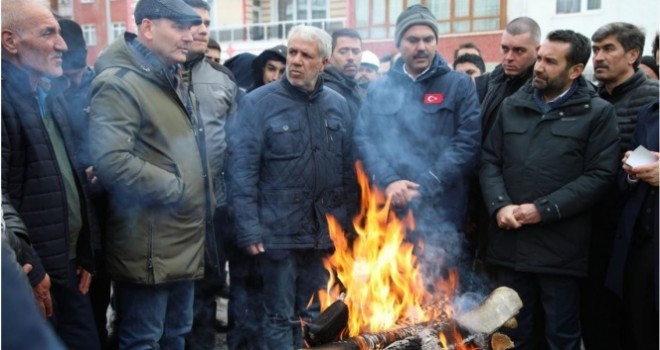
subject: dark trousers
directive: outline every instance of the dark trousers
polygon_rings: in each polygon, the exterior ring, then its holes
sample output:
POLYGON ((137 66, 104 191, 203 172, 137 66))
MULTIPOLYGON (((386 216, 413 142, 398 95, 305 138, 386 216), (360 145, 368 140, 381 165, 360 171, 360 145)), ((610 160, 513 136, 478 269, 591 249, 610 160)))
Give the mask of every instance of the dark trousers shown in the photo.
POLYGON ((498 267, 497 276, 498 285, 510 287, 518 293, 523 303, 523 307, 517 317, 518 325, 516 329, 506 331, 516 345, 516 349, 527 349, 534 350, 538 349, 538 343, 533 338, 535 311, 540 303, 545 314, 545 336, 549 349, 556 350, 580 350, 580 342, 581 336, 579 318, 579 281, 578 277, 522 272, 518 272, 508 268, 498 267))
POLYGON ((654 246, 653 241, 649 239, 644 242, 637 243, 632 249, 626 265, 624 295, 624 325, 626 344, 626 349, 634 350, 653 349, 660 349, 659 342, 659 313, 656 304, 658 296, 655 292, 654 279, 654 265, 659 263, 654 259, 654 250, 659 248, 654 246))
POLYGON ((51 295, 53 303, 53 315, 50 319, 58 335, 69 349, 76 350, 92 350, 101 349, 99 338, 96 328, 93 314, 92 305, 89 295, 84 295, 78 290, 79 278, 76 272, 77 265, 75 259, 70 261, 69 266, 69 282, 67 286, 55 284, 51 285, 51 295))
POLYGON ((261 267, 263 274, 264 291, 265 325, 264 335, 268 349, 281 349, 302 348, 303 342, 300 320, 309 321, 316 318, 320 313, 320 304, 317 297, 308 307, 309 302, 318 290, 325 287, 328 279, 328 274, 322 264, 323 252, 312 249, 298 249, 294 250, 266 251, 261 258, 261 267))
POLYGON ((215 347, 215 329, 216 311, 217 307, 216 298, 226 286, 226 273, 225 269, 226 261, 226 257, 224 245, 224 238, 231 234, 229 218, 226 207, 221 208, 217 208, 214 214, 214 226, 216 247, 219 265, 217 269, 209 266, 205 266, 205 275, 203 279, 195 281, 195 288, 193 310, 193 324, 191 332, 186 338, 186 349, 191 350, 213 350, 215 347))
POLYGON ((91 300, 95 323, 101 344, 102 350, 107 350, 116 349, 116 343, 111 345, 108 338, 107 321, 107 313, 111 298, 111 279, 106 269, 104 252, 98 249, 95 253, 96 271, 92 279, 89 291, 90 300, 91 300))
POLYGON ((235 247, 228 250, 230 282, 230 296, 228 304, 228 321, 227 344, 229 350, 266 350, 263 334, 265 316, 263 302, 263 290, 262 274, 259 262, 259 257, 251 257, 240 248, 235 247))

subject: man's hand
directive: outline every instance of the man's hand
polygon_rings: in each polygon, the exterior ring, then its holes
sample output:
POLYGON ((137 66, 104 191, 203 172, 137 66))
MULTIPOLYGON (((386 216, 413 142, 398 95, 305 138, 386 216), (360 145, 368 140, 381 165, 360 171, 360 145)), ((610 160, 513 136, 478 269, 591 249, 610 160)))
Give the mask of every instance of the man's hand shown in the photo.
POLYGON ((88 293, 92 278, 92 274, 90 273, 82 267, 78 265, 76 272, 76 273, 79 277, 79 283, 78 287, 81 294, 85 295, 88 293))
POLYGON ((628 158, 629 158, 633 151, 629 151, 625 152, 624 156, 621 161, 622 161, 622 167, 625 172, 629 175, 631 179, 636 179, 634 173, 632 169, 632 167, 627 164, 626 163, 628 158))
POLYGON ((247 254, 248 253, 250 256, 254 256, 259 254, 265 252, 265 250, 262 242, 257 244, 253 244, 246 247, 247 254))
POLYGON ((95 184, 96 183, 98 179, 95 174, 94 171, 94 167, 92 166, 90 166, 85 169, 85 173, 88 180, 91 184, 95 184))
POLYGON ((518 205, 508 205, 499 209, 496 215, 497 224, 500 228, 509 230, 510 229, 516 229, 521 227, 523 224, 519 223, 514 214, 514 211, 518 209, 518 205))
POLYGON ((33 267, 31 264, 27 263, 22 266, 22 270, 26 275, 30 272, 32 271, 33 267))
POLYGON ((420 195, 419 189, 420 185, 410 181, 406 180, 399 180, 391 183, 386 187, 385 192, 386 196, 391 199, 392 204, 396 206, 405 206, 420 195))
POLYGON ((526 225, 539 223, 542 219, 540 214, 535 204, 529 203, 525 203, 527 204, 522 204, 517 207, 513 212, 516 219, 521 225, 526 225))
POLYGON ((50 293, 50 288, 51 284, 50 279, 48 274, 45 274, 45 277, 37 285, 33 287, 33 293, 34 293, 37 305, 46 316, 48 317, 52 316, 52 301, 50 293))
MULTIPOLYGON (((631 169, 634 175, 634 178, 636 178, 647 183, 652 186, 657 187, 659 186, 659 176, 660 161, 653 162, 655 163, 642 166, 639 166, 631 169)), ((656 156, 660 159, 660 152, 653 152, 656 156)))

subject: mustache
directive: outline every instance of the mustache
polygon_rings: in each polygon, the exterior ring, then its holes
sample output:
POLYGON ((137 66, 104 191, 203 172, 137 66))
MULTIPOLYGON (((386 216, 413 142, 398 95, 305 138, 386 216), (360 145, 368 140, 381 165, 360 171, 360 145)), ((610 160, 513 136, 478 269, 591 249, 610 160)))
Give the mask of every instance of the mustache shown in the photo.
POLYGON ((594 69, 603 68, 608 69, 609 67, 607 65, 603 64, 596 64, 598 65, 594 65, 594 69))
POLYGON ((419 52, 412 57, 415 59, 424 58, 428 58, 431 56, 426 52, 419 52))

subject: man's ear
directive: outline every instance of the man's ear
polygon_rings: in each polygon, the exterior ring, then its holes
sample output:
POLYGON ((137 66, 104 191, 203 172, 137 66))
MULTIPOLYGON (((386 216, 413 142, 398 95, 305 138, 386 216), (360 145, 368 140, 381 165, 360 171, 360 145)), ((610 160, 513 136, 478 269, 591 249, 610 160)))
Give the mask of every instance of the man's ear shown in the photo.
POLYGON ((329 63, 329 60, 327 56, 326 58, 322 59, 322 66, 321 71, 323 71, 328 63, 329 63))
POLYGON ((153 40, 154 34, 153 36, 153 31, 155 24, 152 20, 145 18, 144 18, 140 24, 139 27, 139 31, 145 38, 149 40, 153 40))
POLYGON ((18 51, 18 46, 20 39, 16 32, 9 29, 3 29, 1 35, 1 44, 3 49, 10 53, 15 55, 18 51))
POLYGON ((585 65, 581 63, 580 63, 572 66, 569 71, 569 78, 572 80, 576 80, 582 73, 584 71, 585 65))
POLYGON ((628 60, 628 62, 631 66, 634 65, 635 61, 639 58, 641 54, 639 49, 637 48, 633 48, 626 52, 626 56, 628 60))

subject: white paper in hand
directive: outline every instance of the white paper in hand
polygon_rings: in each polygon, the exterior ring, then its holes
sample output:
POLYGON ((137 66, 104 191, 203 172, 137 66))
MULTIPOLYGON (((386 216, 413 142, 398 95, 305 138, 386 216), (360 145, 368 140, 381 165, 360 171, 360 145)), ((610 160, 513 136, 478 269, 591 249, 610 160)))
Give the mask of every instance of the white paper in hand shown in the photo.
POLYGON ((634 168, 635 167, 646 165, 654 163, 658 161, 658 157, 650 151, 644 147, 645 146, 640 145, 633 151, 626 161, 626 164, 634 168))

